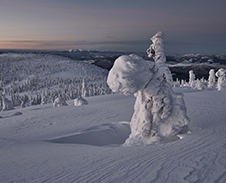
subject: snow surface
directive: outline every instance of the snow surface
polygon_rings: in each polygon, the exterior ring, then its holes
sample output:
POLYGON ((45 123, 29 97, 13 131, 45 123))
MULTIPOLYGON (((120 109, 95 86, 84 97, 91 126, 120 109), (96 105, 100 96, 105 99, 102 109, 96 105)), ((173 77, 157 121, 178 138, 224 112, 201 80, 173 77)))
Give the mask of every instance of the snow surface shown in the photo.
MULTIPOLYGON (((53 108, 51 104, 42 105, 25 108, 17 108, 11 111, 0 112, 0 156, 0 183, 13 182, 21 183, 40 182, 50 182, 54 183, 71 182, 96 182, 100 183, 113 182, 120 182, 124 183, 131 182, 135 183, 140 182, 145 183, 156 182, 160 183, 167 182, 181 183, 186 182, 201 182, 210 183, 217 182, 222 183, 226 182, 226 144, 225 140, 226 136, 226 112, 226 100, 221 100, 226 98, 226 91, 198 91, 192 92, 190 87, 188 93, 184 93, 184 97, 190 119, 189 128, 193 133, 179 136, 182 139, 167 142, 149 145, 125 147, 121 145, 129 135, 130 131, 128 122, 132 116, 135 97, 131 96, 115 95, 111 95, 91 97, 87 98, 89 105, 77 107, 73 106, 73 100, 68 101, 68 106, 57 108, 53 108)), ((187 92, 187 88, 174 88, 179 92, 187 92)))

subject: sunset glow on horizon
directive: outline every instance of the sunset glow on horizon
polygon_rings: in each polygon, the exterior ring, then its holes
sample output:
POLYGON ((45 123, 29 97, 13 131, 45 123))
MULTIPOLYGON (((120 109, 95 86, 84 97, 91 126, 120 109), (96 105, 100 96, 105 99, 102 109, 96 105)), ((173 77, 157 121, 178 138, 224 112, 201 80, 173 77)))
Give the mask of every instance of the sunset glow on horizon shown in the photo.
POLYGON ((1 24, 0 31, 0 49, 22 49, 61 50, 76 49, 80 48, 85 49, 100 49, 114 51, 145 51, 150 44, 150 38, 159 30, 163 31, 166 35, 165 48, 167 53, 194 53, 217 54, 226 54, 226 19, 226 1, 222 0, 201 0, 197 1, 193 0, 187 1, 174 0, 166 2, 162 0, 158 1, 136 0, 115 1, 91 0, 68 0, 64 1, 56 0, 41 0, 37 1, 27 0, 1 0, 0 7, 1 24))

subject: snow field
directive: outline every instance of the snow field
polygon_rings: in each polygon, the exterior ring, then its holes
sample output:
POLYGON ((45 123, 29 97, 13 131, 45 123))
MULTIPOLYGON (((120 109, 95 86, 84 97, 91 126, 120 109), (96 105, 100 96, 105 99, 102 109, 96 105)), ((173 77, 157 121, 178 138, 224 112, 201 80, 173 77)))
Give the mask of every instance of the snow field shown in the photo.
MULTIPOLYGON (((226 136, 226 125, 225 121, 226 117, 226 102, 223 100, 226 96, 226 92, 208 91, 201 91, 191 92, 189 88, 189 93, 184 93, 184 97, 191 122, 188 124, 192 134, 183 135, 183 139, 165 143, 161 143, 144 146, 137 146, 125 147, 118 144, 102 144, 84 143, 84 138, 78 139, 76 135, 82 135, 88 137, 92 134, 97 135, 100 131, 100 136, 104 138, 108 136, 116 135, 120 132, 124 132, 127 123, 121 121, 130 121, 133 113, 133 108, 135 100, 134 96, 111 95, 91 97, 87 99, 90 105, 80 106, 73 106, 73 101, 68 101, 68 106, 57 108, 53 108, 51 104, 47 104, 43 106, 32 106, 28 108, 17 108, 12 111, 7 111, 1 112, 0 127, 0 182, 50 182, 54 183, 67 182, 121 182, 125 183, 130 182, 148 182, 156 182, 160 183, 165 182, 201 182, 210 183, 215 182, 224 183, 226 180, 226 144, 225 140, 226 136), (60 143, 47 142, 50 140, 61 140, 68 137, 72 138, 72 141, 67 139, 60 143), (12 115, 17 112, 23 113, 19 115, 12 115)), ((186 92, 186 88, 175 89, 186 92)))

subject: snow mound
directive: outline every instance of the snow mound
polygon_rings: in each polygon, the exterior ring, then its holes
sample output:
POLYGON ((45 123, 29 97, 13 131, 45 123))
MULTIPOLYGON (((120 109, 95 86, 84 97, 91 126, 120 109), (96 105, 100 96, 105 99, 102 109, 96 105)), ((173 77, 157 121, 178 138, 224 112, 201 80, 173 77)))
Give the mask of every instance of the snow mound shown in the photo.
POLYGON ((117 59, 116 60, 113 67, 110 71, 108 77, 107 82, 109 86, 112 90, 113 92, 117 92, 122 93, 126 95, 133 94, 144 88, 148 81, 151 79, 152 75, 150 71, 153 67, 152 62, 149 63, 143 59, 143 58, 136 55, 130 54, 132 55, 125 55, 121 56, 117 59))
POLYGON ((129 137, 130 131, 130 126, 128 122, 116 122, 118 123, 105 124, 93 127, 86 130, 82 132, 69 136, 59 138, 48 141, 49 142, 55 143, 72 144, 82 144, 98 146, 119 145, 123 144, 128 137, 129 137))
POLYGON ((74 106, 88 105, 88 104, 87 100, 81 97, 74 99, 74 106))
POLYGON ((53 105, 53 107, 56 107, 67 106, 67 104, 64 98, 60 97, 59 97, 55 99, 53 105))
POLYGON ((21 112, 16 112, 11 115, 12 116, 18 116, 24 114, 21 112))

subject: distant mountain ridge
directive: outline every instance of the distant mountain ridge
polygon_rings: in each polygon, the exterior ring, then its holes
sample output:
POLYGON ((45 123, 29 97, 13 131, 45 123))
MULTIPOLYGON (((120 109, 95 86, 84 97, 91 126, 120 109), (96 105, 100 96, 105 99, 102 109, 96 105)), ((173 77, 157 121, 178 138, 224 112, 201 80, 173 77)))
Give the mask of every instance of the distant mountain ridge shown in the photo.
MULTIPOLYGON (((211 54, 212 55, 204 54, 185 54, 183 55, 167 55, 166 57, 167 63, 170 69, 173 74, 174 79, 178 78, 181 79, 188 79, 188 74, 189 70, 193 70, 198 79, 203 77, 208 78, 209 70, 212 69, 218 70, 220 68, 226 68, 226 55, 220 54, 215 55, 211 54)), ((95 65, 104 69, 110 70, 113 66, 114 62, 119 56, 132 54, 132 52, 116 51, 91 50, 75 49, 69 50, 63 50, 59 51, 49 50, 0 50, 0 54, 9 53, 21 53, 26 54, 30 53, 35 54, 42 54, 55 55, 69 58, 73 60, 80 61, 87 61, 95 65)), ((150 60, 145 53, 141 53, 137 52, 136 54, 140 56, 147 60, 150 60)))
MULTIPOLYGON (((124 54, 137 54, 147 59, 146 53, 136 52, 116 51, 95 50, 89 49, 80 49, 60 50, 16 50, 2 49, 1 51, 0 49, 0 54, 7 53, 22 53, 45 54, 58 55, 68 57, 72 59, 79 60, 93 60, 95 61, 104 59, 113 58, 117 57, 124 54)), ((211 63, 218 64, 225 64, 226 66, 226 54, 186 54, 182 55, 167 55, 166 58, 168 62, 185 63, 208 63, 213 64, 211 63)))

